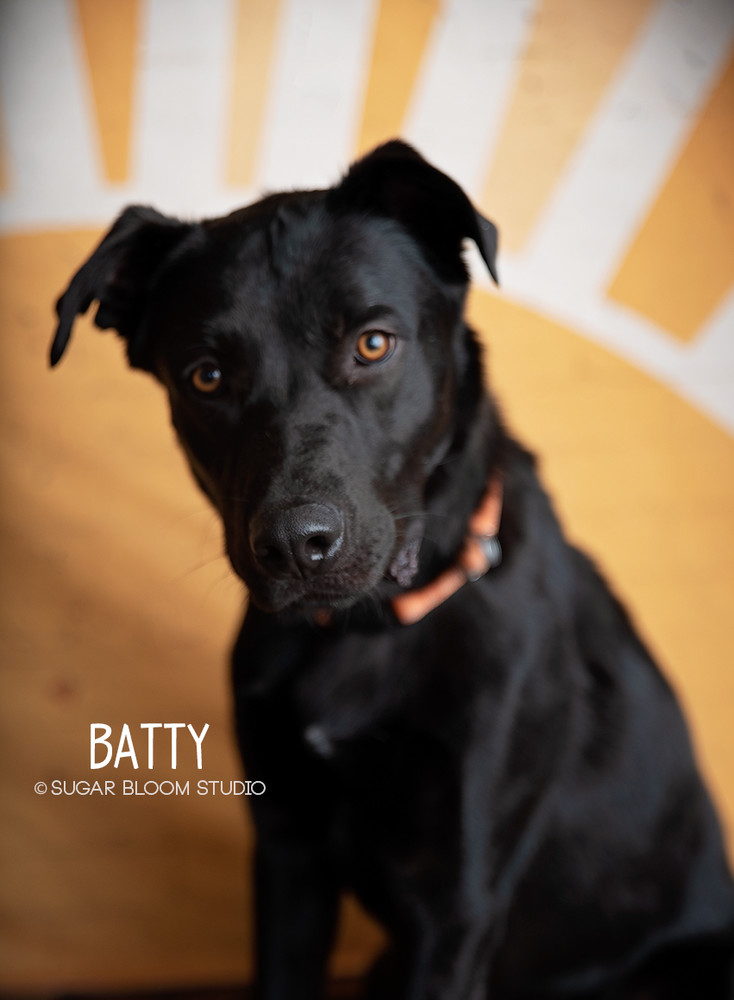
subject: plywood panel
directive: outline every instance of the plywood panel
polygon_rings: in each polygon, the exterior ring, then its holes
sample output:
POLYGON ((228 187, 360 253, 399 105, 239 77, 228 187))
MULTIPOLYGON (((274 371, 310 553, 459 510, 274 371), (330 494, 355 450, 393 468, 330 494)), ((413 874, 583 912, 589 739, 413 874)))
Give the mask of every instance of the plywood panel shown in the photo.
POLYGON ((256 159, 269 81, 269 73, 281 4, 275 0, 238 0, 234 53, 234 70, 232 88, 232 115, 231 120, 228 179, 231 184, 244 186, 253 183, 256 159))
POLYGON ((138 39, 139 0, 76 0, 76 4, 95 106, 97 127, 102 150, 107 180, 121 183, 128 178, 130 159, 134 77, 138 39))
POLYGON ((434 20, 440 9, 440 0, 380 0, 378 19, 369 79, 358 144, 357 153, 365 152, 381 142, 400 135, 404 118, 434 20))

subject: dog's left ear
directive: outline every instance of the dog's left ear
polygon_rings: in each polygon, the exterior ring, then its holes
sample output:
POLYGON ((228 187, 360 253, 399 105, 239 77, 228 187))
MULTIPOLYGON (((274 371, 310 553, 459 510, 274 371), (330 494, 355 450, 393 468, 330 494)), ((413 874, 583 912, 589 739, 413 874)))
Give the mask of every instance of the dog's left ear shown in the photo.
POLYGON ((123 211, 96 249, 75 275, 56 306, 59 321, 50 352, 50 364, 56 365, 66 349, 76 316, 85 313, 95 299, 100 303, 94 322, 101 329, 113 328, 126 340, 130 365, 147 369, 147 351, 141 337, 141 323, 149 292, 169 254, 196 227, 166 216, 147 206, 131 206, 123 211))
POLYGON ((329 193, 329 204, 337 208, 371 212, 393 218, 404 226, 423 248, 432 264, 442 276, 454 281, 466 282, 468 275, 461 256, 462 239, 469 238, 475 242, 493 279, 497 283, 496 258, 498 242, 498 232, 494 224, 477 212, 464 192, 453 180, 423 159, 410 145, 398 140, 392 140, 376 149, 354 164, 340 184, 329 193))

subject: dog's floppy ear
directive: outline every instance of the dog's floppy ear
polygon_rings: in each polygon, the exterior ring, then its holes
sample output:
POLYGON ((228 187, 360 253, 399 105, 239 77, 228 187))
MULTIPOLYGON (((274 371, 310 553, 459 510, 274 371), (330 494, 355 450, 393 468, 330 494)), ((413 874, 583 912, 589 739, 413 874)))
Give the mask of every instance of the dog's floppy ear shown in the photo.
POLYGON ((76 316, 85 313, 94 300, 100 301, 94 323, 101 329, 114 328, 126 340, 130 365, 146 368, 144 346, 140 341, 140 324, 147 295, 163 262, 171 251, 193 227, 144 206, 131 206, 123 211, 91 256, 75 275, 56 305, 59 321, 50 352, 50 364, 56 365, 66 349, 76 316))
POLYGON ((475 242, 494 281, 498 282, 496 267, 498 233, 495 225, 477 212, 464 192, 453 180, 423 159, 411 146, 399 140, 393 140, 380 146, 353 165, 339 186, 332 190, 329 201, 334 207, 373 212, 396 219, 407 229, 424 249, 433 265, 449 280, 467 281, 467 273, 461 257, 461 242, 466 237, 475 242))

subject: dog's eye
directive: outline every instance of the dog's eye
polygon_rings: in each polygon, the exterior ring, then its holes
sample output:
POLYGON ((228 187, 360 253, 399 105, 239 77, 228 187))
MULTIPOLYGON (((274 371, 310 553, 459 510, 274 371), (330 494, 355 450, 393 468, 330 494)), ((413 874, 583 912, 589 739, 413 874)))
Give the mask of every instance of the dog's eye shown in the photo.
POLYGON ((371 330, 361 334, 357 342, 355 359, 362 364, 373 364, 385 360, 393 352, 395 340, 393 336, 382 331, 376 330, 371 330))
POLYGON ((221 370, 216 362, 212 361, 207 361, 199 364, 191 371, 190 376, 191 383, 198 393, 210 394, 216 391, 221 385, 223 376, 221 370))

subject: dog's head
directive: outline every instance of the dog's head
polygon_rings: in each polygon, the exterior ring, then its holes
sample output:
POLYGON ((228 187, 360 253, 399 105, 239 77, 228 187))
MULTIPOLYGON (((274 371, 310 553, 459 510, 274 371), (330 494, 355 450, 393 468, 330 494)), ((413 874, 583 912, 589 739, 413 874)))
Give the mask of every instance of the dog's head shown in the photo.
POLYGON ((431 483, 457 443, 461 411, 478 404, 476 349, 461 319, 468 277, 461 253, 463 238, 473 239, 494 276, 497 235, 495 227, 476 212, 460 188, 403 143, 392 141, 356 163, 339 185, 324 191, 277 194, 226 217, 189 225, 144 207, 127 208, 58 301, 59 325, 50 355, 53 365, 63 356, 75 317, 98 299, 97 327, 116 329, 126 341, 130 364, 152 372, 168 390, 173 423, 197 481, 222 515, 229 559, 257 605, 268 611, 348 607, 389 580, 405 588, 415 579, 431 483), (473 368, 473 389, 466 387, 468 367, 473 368))

